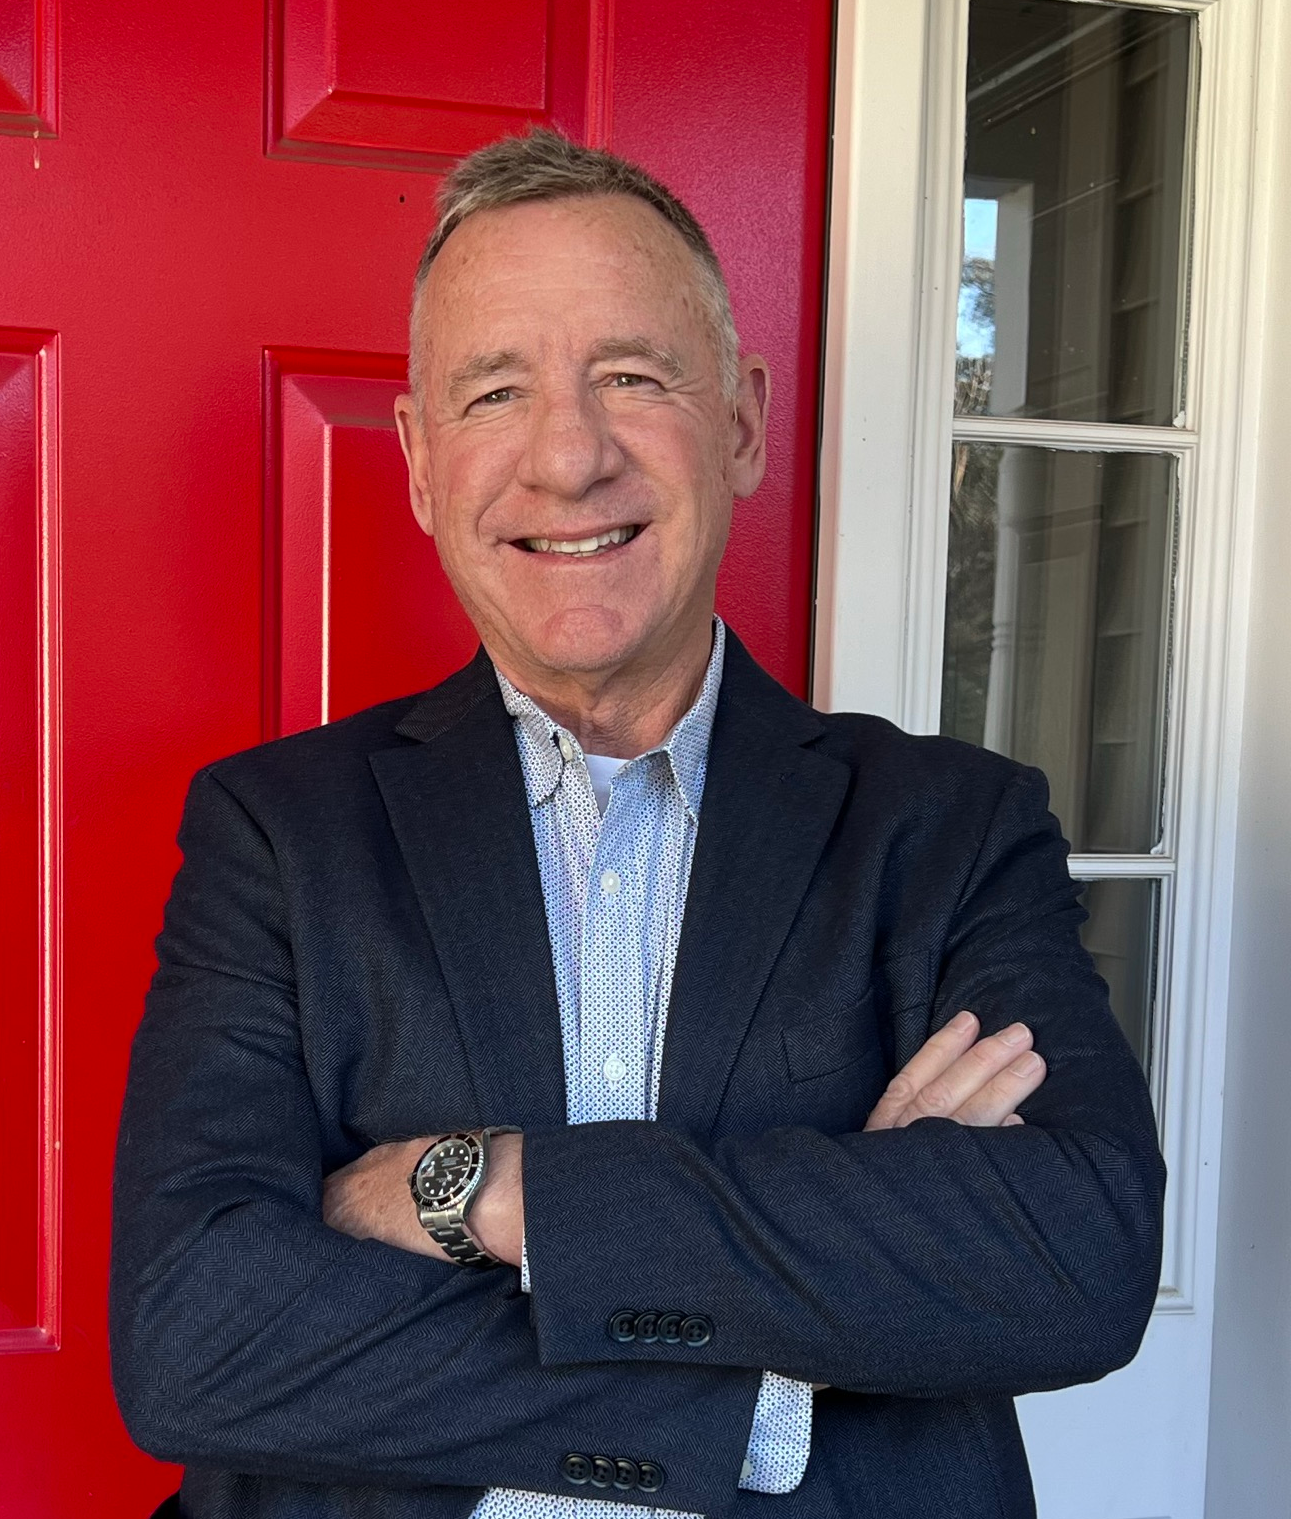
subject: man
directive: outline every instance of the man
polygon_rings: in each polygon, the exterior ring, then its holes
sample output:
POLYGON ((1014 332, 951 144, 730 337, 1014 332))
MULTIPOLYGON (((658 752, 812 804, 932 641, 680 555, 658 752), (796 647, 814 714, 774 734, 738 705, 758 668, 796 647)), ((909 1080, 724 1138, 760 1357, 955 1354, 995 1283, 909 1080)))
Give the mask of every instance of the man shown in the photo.
POLYGON ((120 1139, 112 1311, 115 1383, 129 1428, 146 1450, 187 1464, 179 1511, 192 1516, 469 1516, 485 1519, 601 1519, 641 1506, 710 1516, 971 1518, 1034 1513, 1011 1397, 1103 1375, 1136 1351, 1158 1280, 1163 1177, 1145 1085, 1076 934, 1081 915, 1039 774, 953 741, 909 737, 876 718, 817 715, 770 681, 714 615, 714 585, 735 498, 752 494, 763 473, 768 370, 738 349, 721 272, 699 226, 663 187, 620 160, 538 133, 479 152, 449 180, 415 287, 409 394, 396 407, 415 511, 482 638, 480 655, 439 688, 211 765, 193 781, 150 1003, 137 1040, 120 1139))

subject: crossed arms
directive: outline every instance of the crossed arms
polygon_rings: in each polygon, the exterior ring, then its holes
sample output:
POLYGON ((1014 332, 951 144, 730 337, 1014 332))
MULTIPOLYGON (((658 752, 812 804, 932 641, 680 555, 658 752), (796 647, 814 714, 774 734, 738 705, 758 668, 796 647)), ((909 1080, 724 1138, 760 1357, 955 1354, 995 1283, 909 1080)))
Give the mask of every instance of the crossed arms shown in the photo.
MULTIPOLYGON (((997 1034, 978 1038, 980 1023, 970 1011, 964 1010, 931 1037, 893 1079, 865 1125, 865 1133, 902 1128, 922 1118, 939 1117, 963 1124, 991 1127, 1022 1124, 1017 1108, 1044 1080, 1044 1060, 1032 1050, 1033 1036, 1025 1024, 1014 1024, 997 1034)), ((395 1247, 449 1262, 449 1257, 420 1225, 410 1204, 407 1177, 435 1135, 378 1145, 323 1181, 323 1218, 331 1227, 358 1239, 375 1239, 395 1247)), ((470 1212, 471 1231, 491 1255, 518 1268, 524 1239, 522 1135, 495 1136, 489 1176, 470 1212)))
MULTIPOLYGON (((159 944, 161 967, 136 1045, 120 1142, 112 1304, 114 1378, 129 1428, 144 1447, 165 1458, 315 1482, 560 1489, 556 1450, 637 1447, 669 1468, 668 1505, 718 1516, 731 1506, 763 1368, 848 1390, 928 1398, 1029 1391, 1099 1376, 1133 1355, 1152 1303, 1159 1258, 1161 1178, 1142 1081, 1074 935, 1075 909, 1062 848, 1035 783, 1010 785, 1000 800, 946 949, 925 1034, 972 1006, 988 1037, 1023 1019, 1049 1063, 1019 1125, 918 1116, 932 1107, 964 1117, 945 1081, 887 1095, 864 1132, 836 1135, 789 1127, 702 1143, 658 1124, 610 1123, 525 1132, 522 1213, 534 1288, 530 1301, 510 1271, 471 1272, 373 1238, 356 1239, 324 1222, 324 1162, 318 1114, 300 1034, 288 917, 274 849, 243 803, 207 771, 193 784, 181 837, 186 856, 159 944), (719 1330, 701 1351, 613 1342, 604 1329, 615 1309, 668 1303, 710 1316, 719 1330)), ((519 1209, 514 1190, 491 1242, 514 1256, 519 1209)), ((967 1027, 938 1037, 937 1059, 977 1034, 967 1027)), ((991 1036, 972 1045, 992 1063, 1007 1047, 991 1036)))

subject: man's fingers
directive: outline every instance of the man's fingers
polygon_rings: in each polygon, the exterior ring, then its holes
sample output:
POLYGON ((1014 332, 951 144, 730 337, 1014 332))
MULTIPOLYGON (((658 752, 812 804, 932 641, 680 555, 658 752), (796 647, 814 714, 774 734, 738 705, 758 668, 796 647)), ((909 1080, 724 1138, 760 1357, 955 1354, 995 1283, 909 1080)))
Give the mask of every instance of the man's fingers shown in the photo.
POLYGON ((1032 1033, 1024 1024, 1014 1024, 999 1033, 981 1039, 940 1076, 925 1085, 898 1120, 900 1126, 924 1117, 942 1117, 964 1122, 997 1123, 1023 1099, 1019 1096, 1001 1106, 1001 1095, 1013 1089, 1015 1081, 1002 1075, 1015 1061, 1029 1072, 1035 1071, 1029 1062, 1032 1033), (966 1115, 976 1109, 984 1114, 998 1110, 998 1117, 971 1118, 966 1115))
POLYGON ((994 1035, 977 1039, 978 1021, 971 1013, 963 1012, 927 1041, 889 1085, 866 1124, 866 1131, 903 1127, 923 1117, 943 1117, 974 1126, 996 1126, 1021 1124, 1016 1108, 1042 1084, 1047 1073, 1044 1061, 1031 1050, 1032 1034, 1027 1026, 1018 1022, 994 1035))
POLYGON ((976 1126, 994 1127, 1023 1121, 1016 1113, 1016 1108, 1043 1084, 1047 1071, 1044 1059, 1032 1051, 1013 1060, 984 1086, 966 1100, 952 1116, 961 1123, 976 1126))
POLYGON ((921 1048, 893 1079, 872 1112, 866 1124, 866 1131, 895 1127, 900 1118, 926 1084, 942 1075, 971 1047, 978 1031, 978 1020, 971 1012, 962 1011, 943 1028, 929 1038, 921 1048))

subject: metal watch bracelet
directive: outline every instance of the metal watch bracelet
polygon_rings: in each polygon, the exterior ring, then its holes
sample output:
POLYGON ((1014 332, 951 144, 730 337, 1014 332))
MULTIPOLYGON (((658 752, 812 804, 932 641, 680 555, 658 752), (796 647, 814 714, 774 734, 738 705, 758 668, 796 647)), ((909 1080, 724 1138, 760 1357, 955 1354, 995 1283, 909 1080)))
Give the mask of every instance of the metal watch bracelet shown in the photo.
POLYGON ((487 1180, 490 1142, 495 1135, 522 1132, 517 1126, 489 1126, 477 1131, 442 1135, 427 1150, 426 1154, 450 1138, 474 1138, 481 1150, 481 1170, 477 1183, 463 1204, 447 1209, 435 1209, 416 1196, 415 1183, 422 1161, 415 1167, 410 1181, 413 1186, 419 1221, 428 1234, 454 1263, 483 1269, 504 1263, 484 1248, 470 1230, 466 1215, 487 1180))

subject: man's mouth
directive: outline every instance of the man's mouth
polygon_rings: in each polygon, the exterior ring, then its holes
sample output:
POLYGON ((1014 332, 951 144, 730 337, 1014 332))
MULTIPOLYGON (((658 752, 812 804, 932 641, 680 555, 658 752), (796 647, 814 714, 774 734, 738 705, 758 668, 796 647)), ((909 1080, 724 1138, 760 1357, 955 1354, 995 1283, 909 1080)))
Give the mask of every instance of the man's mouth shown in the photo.
POLYGON ((616 528, 583 539, 563 540, 537 537, 518 540, 519 546, 532 553, 558 554, 581 557, 590 557, 627 543, 642 530, 642 525, 635 524, 616 528))

